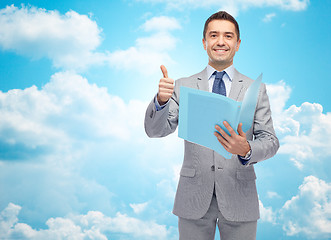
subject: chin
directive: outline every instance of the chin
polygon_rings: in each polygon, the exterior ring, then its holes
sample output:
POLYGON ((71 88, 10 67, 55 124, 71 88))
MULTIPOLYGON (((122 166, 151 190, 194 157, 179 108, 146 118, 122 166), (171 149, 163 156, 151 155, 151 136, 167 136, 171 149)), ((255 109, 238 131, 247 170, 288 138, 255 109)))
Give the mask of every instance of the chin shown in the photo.
POLYGON ((214 61, 213 62, 217 64, 222 64, 222 65, 227 63, 229 62, 225 59, 214 59, 214 61))
POLYGON ((222 55, 220 56, 219 54, 218 56, 214 56, 214 61, 218 62, 219 61, 227 61, 227 56, 226 55, 222 55))

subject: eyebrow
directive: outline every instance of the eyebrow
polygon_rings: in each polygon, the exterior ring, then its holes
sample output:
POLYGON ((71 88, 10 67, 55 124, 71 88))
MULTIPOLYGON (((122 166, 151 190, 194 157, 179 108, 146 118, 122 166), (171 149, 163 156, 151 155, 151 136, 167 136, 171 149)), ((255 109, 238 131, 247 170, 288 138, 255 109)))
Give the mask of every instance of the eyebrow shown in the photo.
POLYGON ((225 32, 225 34, 235 35, 234 34, 233 32, 225 32))
MULTIPOLYGON (((209 34, 218 34, 221 32, 217 31, 211 31, 207 34, 211 35, 209 34)), ((234 32, 224 32, 224 34, 236 35, 234 33, 234 32)))
POLYGON ((209 34, 216 34, 220 32, 217 31, 211 31, 207 34, 211 35, 209 34))

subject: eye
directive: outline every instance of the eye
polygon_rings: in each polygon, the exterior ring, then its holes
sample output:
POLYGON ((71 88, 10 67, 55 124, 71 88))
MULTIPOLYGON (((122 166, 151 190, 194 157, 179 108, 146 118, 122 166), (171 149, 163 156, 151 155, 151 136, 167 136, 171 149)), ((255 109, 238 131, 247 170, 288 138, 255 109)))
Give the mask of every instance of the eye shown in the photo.
POLYGON ((233 36, 229 34, 225 36, 227 39, 232 39, 233 36))

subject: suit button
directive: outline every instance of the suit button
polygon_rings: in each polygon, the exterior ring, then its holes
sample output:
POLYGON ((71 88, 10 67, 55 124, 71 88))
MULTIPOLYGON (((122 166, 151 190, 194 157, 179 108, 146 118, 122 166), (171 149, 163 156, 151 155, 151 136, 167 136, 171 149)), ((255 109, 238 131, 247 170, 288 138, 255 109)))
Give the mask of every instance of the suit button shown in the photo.
POLYGON ((213 164, 211 167, 211 171, 215 171, 215 166, 213 164))

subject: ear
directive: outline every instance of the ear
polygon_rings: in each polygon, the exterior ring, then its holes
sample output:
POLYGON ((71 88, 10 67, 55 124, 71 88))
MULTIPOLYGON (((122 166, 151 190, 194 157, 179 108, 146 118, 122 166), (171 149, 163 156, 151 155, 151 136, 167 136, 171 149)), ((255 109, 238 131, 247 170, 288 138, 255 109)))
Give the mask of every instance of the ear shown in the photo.
POLYGON ((202 39, 204 50, 206 50, 206 42, 204 38, 202 39))
POLYGON ((237 42, 236 51, 238 51, 240 46, 241 40, 240 38, 237 42))

